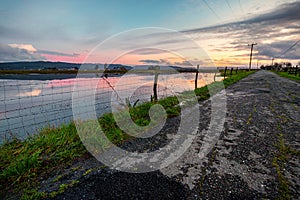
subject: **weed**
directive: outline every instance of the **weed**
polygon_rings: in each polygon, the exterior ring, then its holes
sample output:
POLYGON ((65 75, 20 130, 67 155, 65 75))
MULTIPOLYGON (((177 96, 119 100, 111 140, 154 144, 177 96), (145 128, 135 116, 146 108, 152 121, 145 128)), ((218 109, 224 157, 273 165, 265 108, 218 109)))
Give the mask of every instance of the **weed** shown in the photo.
POLYGON ((60 180, 63 176, 61 175, 59 175, 54 179, 51 181, 54 183, 60 180))
POLYGON ((250 113, 246 124, 249 125, 251 124, 252 118, 253 117, 253 113, 250 113))
POLYGON ((83 175, 83 176, 87 176, 89 174, 94 170, 92 169, 88 169, 83 175))
POLYGON ((44 192, 40 192, 36 189, 31 189, 27 190, 24 190, 22 197, 19 199, 24 200, 31 200, 45 198, 47 197, 47 194, 44 192))

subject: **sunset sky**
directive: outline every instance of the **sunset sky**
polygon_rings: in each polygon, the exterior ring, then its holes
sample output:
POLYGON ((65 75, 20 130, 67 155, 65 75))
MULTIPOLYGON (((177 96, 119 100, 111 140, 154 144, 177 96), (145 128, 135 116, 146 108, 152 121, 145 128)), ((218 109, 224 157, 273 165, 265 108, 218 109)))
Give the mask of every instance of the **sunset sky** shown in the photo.
POLYGON ((108 63, 110 62, 133 65, 152 64, 178 65, 183 66, 198 63, 205 66, 213 65, 220 66, 248 66, 250 49, 248 44, 257 43, 254 47, 253 67, 257 65, 271 64, 273 56, 276 62, 287 61, 297 64, 300 60, 300 1, 288 0, 209 0, 173 0, 168 1, 154 0, 140 1, 136 0, 102 1, 63 1, 57 0, 47 1, 31 0, 25 1, 1 0, 0 15, 0 62, 45 60, 52 61, 108 63), (206 62, 209 58, 212 61, 206 62))

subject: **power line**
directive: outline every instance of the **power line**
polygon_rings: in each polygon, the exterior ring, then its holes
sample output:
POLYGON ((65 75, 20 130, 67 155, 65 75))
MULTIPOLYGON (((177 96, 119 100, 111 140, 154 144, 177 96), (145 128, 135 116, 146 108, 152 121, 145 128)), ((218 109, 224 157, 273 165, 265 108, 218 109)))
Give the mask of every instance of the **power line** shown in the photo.
POLYGON ((228 6, 231 10, 233 12, 234 12, 228 0, 226 0, 226 2, 228 6))
POLYGON ((211 11, 212 12, 213 12, 216 17, 221 21, 223 21, 221 19, 217 14, 211 6, 210 8, 210 6, 207 2, 206 0, 202 0, 211 11))
POLYGON ((285 54, 295 46, 300 42, 300 40, 297 41, 288 48, 282 53, 281 52, 280 56, 276 56, 278 57, 281 57, 285 54))
POLYGON ((238 3, 239 1, 239 5, 241 9, 242 13, 244 13, 244 11, 241 4, 241 1, 239 0, 238 3))

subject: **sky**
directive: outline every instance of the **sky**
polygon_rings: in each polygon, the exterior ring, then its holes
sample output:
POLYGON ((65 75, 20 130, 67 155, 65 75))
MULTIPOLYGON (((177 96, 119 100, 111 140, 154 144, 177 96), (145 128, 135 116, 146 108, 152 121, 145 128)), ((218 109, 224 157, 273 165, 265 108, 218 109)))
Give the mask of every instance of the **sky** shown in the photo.
POLYGON ((46 61, 60 61, 78 63, 90 62, 95 63, 118 63, 132 65, 154 64, 187 66, 199 64, 203 66, 248 66, 250 50, 249 44, 256 43, 253 50, 253 67, 264 64, 271 64, 273 57, 275 62, 291 62, 296 65, 300 60, 300 1, 290 0, 209 0, 149 0, 145 1, 131 0, 113 0, 109 1, 95 0, 86 1, 56 0, 49 1, 31 0, 1 0, 0 15, 0 62, 48 60, 46 61))

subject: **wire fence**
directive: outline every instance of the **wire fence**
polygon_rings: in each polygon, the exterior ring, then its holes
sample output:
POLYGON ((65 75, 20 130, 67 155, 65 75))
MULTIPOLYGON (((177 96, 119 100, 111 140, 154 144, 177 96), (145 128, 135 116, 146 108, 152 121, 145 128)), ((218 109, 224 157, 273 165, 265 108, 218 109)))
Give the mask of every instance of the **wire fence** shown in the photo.
MULTIPOLYGON (((153 86, 154 74, 131 74, 126 76, 104 77, 95 77, 95 74, 90 77, 73 79, 51 80, 46 81, 34 80, 14 80, 0 79, 0 143, 13 138, 24 139, 30 135, 38 132, 46 126, 56 127, 70 123, 73 119, 72 102, 79 102, 82 107, 81 112, 85 112, 90 109, 83 109, 92 106, 94 108, 98 118, 105 113, 111 112, 112 98, 112 93, 121 94, 122 98, 118 101, 132 105, 137 102, 140 104, 151 100, 153 93, 153 86), (94 106, 85 100, 89 97, 83 95, 74 95, 73 90, 75 85, 79 86, 78 94, 91 90, 91 88, 96 88, 92 98, 96 98, 94 106)), ((184 73, 182 74, 161 74, 158 78, 157 90, 158 98, 164 98, 168 96, 174 96, 177 92, 194 89, 195 73, 184 73)), ((199 74, 198 85, 200 87, 214 81, 214 73, 199 74)))

